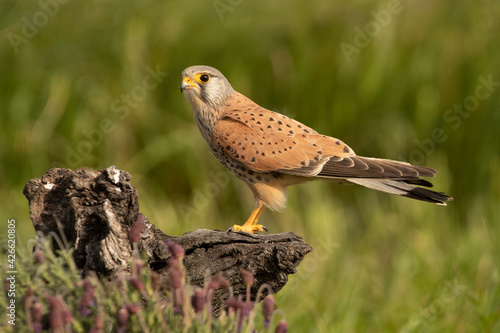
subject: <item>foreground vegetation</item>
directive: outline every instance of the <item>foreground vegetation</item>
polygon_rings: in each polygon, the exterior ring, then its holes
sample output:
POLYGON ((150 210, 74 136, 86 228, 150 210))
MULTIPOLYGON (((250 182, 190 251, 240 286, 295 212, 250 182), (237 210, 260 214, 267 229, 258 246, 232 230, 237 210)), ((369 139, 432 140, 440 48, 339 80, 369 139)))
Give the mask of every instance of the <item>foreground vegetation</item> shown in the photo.
POLYGON ((288 324, 299 332, 457 332, 500 332, 500 211, 497 206, 500 201, 500 111, 500 44, 497 39, 500 3, 493 1, 326 1, 202 1, 174 2, 140 1, 104 2, 92 1, 61 3, 44 22, 39 1, 0 2, 0 68, 0 172, 2 176, 0 219, 16 219, 17 245, 22 249, 34 234, 22 188, 28 179, 41 176, 52 166, 104 168, 114 165, 131 173, 139 194, 142 212, 167 234, 179 234, 199 228, 222 229, 245 220, 253 207, 252 194, 211 156, 194 123, 190 107, 178 91, 181 70, 193 64, 207 64, 222 70, 236 89, 266 107, 293 117, 323 133, 343 139, 360 155, 400 159, 438 169, 435 188, 456 198, 446 208, 375 192, 358 187, 316 182, 290 189, 288 209, 282 213, 264 212, 260 220, 272 232, 294 231, 314 247, 282 291, 276 295, 276 302, 286 311, 288 324), (12 43, 12 33, 24 38, 12 43))
MULTIPOLYGON (((22 251, 17 257, 15 292, 16 296, 4 295, 0 298, 0 305, 6 310, 14 299, 15 311, 8 311, 8 322, 2 323, 2 332, 48 332, 67 333, 72 332, 93 333, 116 332, 120 333, 131 332, 269 332, 286 333, 288 327, 282 311, 276 310, 273 296, 269 295, 258 305, 262 295, 254 302, 241 297, 234 296, 228 281, 220 275, 215 276, 208 280, 204 288, 189 285, 185 277, 183 264, 184 250, 177 244, 165 244, 172 254, 169 264, 169 281, 161 282, 159 276, 145 267, 145 263, 138 254, 132 265, 132 275, 125 274, 110 281, 98 278, 94 273, 82 279, 72 256, 72 250, 66 249, 53 253, 51 239, 43 238, 38 241, 32 255, 22 251), (220 316, 213 317, 211 302, 213 293, 220 288, 227 289, 229 296, 220 316)), ((250 272, 242 271, 242 277, 247 285, 248 294, 254 278, 250 272)), ((2 265, 2 273, 9 270, 8 265, 2 265)), ((55 240, 63 245, 57 236, 55 240)))

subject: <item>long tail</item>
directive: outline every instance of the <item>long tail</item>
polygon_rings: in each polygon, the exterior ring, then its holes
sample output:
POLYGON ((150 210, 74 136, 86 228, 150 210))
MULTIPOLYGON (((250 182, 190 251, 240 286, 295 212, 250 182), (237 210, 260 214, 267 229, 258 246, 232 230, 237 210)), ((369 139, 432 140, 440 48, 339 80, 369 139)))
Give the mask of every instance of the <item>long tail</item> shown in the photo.
POLYGON ((435 177, 436 170, 427 167, 415 166, 405 162, 356 156, 351 156, 339 160, 335 159, 331 159, 324 165, 322 170, 316 177, 329 178, 342 178, 350 182, 370 188, 375 190, 441 205, 446 205, 446 201, 451 201, 453 198, 443 193, 433 191, 419 186, 430 187, 434 185, 420 177, 435 177))
MULTIPOLYGON (((410 198, 428 202, 440 205, 446 205, 446 201, 451 201, 453 198, 443 193, 412 185, 407 181, 401 180, 379 179, 362 179, 348 178, 347 181, 370 188, 376 190, 398 195, 410 198)), ((433 186, 428 181, 427 183, 433 186)))

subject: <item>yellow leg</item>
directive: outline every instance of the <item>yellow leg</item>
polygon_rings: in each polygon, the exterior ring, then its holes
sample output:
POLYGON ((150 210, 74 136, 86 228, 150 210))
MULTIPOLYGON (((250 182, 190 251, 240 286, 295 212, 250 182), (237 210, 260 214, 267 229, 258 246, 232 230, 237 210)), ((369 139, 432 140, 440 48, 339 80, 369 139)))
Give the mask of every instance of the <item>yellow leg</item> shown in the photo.
POLYGON ((242 231, 250 233, 254 233, 258 232, 267 231, 267 229, 263 226, 257 223, 265 207, 259 204, 258 204, 256 208, 255 208, 250 216, 245 223, 241 226, 237 225, 233 225, 232 227, 227 230, 229 231, 242 231))

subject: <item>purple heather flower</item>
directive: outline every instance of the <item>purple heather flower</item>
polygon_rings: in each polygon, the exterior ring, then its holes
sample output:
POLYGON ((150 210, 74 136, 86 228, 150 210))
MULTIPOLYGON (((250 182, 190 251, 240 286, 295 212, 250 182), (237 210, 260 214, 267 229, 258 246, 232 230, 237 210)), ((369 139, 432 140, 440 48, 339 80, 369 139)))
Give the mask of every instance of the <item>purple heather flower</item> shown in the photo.
POLYGON ((173 291, 173 300, 174 314, 178 315, 183 314, 184 307, 184 299, 185 293, 184 288, 178 288, 173 291))
POLYGON ((139 313, 141 310, 141 309, 140 305, 133 303, 129 303, 125 305, 128 312, 130 315, 139 313))
POLYGON ((252 310, 253 310, 255 303, 250 301, 246 301, 241 303, 241 313, 242 317, 248 317, 252 310))
POLYGON ((265 297, 263 301, 262 310, 264 317, 264 322, 265 328, 268 328, 269 326, 272 314, 273 313, 275 308, 275 304, 274 297, 270 295, 266 297, 265 297))
POLYGON ((220 273, 211 278, 207 285, 207 289, 209 290, 213 289, 214 290, 219 288, 223 288, 227 289, 231 286, 230 285, 229 281, 225 278, 224 279, 223 275, 220 273))
POLYGON ((104 333, 104 323, 102 315, 99 311, 95 315, 94 319, 94 323, 90 330, 89 329, 89 333, 104 333))
POLYGON ((228 306, 229 307, 234 309, 235 310, 239 310, 237 309, 241 308, 241 303, 242 303, 237 297, 233 296, 227 298, 226 303, 228 306))
POLYGON ((203 290, 202 289, 198 289, 192 294, 191 299, 191 304, 196 314, 197 313, 202 312, 205 306, 205 295, 203 290))
POLYGON ((49 308, 49 327, 53 329, 58 329, 62 327, 64 323, 64 310, 61 305, 59 301, 56 297, 49 295, 48 294, 47 300, 48 298, 49 308))
POLYGON ((31 314, 33 326, 36 333, 41 332, 42 332, 42 329, 43 307, 41 303, 34 303, 31 309, 31 314))
POLYGON ((83 279, 83 285, 84 291, 81 298, 79 306, 79 311, 82 316, 85 317, 89 316, 92 312, 91 308, 89 307, 93 307, 95 304, 94 300, 96 296, 96 292, 92 284, 89 279, 85 279, 84 281, 83 279))
POLYGON ((287 325, 286 321, 283 320, 279 322, 276 328, 275 333, 286 333, 288 329, 288 325, 287 325))
POLYGON ((237 318, 238 332, 240 332, 242 327, 243 321, 244 318, 248 317, 252 310, 253 310, 254 304, 253 302, 244 302, 234 296, 230 296, 226 301, 226 303, 230 309, 234 310, 237 313, 238 310, 241 310, 237 318))
POLYGON ((185 255, 185 252, 183 248, 179 245, 174 243, 169 239, 167 241, 167 245, 169 250, 171 253, 173 258, 176 259, 183 259, 185 255))
POLYGON ((254 283, 254 275, 250 272, 244 269, 242 269, 241 272, 241 274, 243 278, 243 282, 245 286, 249 287, 253 285, 254 283))
POLYGON ((38 249, 33 254, 35 261, 39 264, 43 264, 45 261, 45 257, 42 251, 38 249))
POLYGON ((69 324, 73 321, 74 317, 72 313, 69 309, 65 309, 63 313, 63 319, 65 324, 69 324))
POLYGON ((116 318, 120 327, 125 327, 128 321, 130 316, 129 311, 125 308, 123 307, 119 309, 116 315, 116 318))
POLYGON ((139 278, 135 277, 131 277, 130 280, 131 283, 133 287, 137 290, 141 292, 145 289, 145 287, 143 283, 139 278))
POLYGON ((208 282, 206 287, 207 287, 208 290, 214 290, 219 288, 220 284, 219 280, 214 277, 213 276, 209 282, 208 282))
POLYGON ((144 226, 146 219, 144 215, 143 214, 139 214, 136 220, 130 229, 128 235, 130 242, 134 243, 138 242, 141 238, 141 232, 144 226))
POLYGON ((181 267, 177 261, 169 261, 169 271, 168 271, 170 279, 171 286, 175 289, 177 289, 182 288, 183 284, 184 274, 181 267))
POLYGON ((62 297, 63 296, 57 296, 57 300, 59 303, 60 308, 61 306, 62 312, 62 317, 64 324, 70 324, 74 319, 74 317, 69 307, 65 301, 62 297))

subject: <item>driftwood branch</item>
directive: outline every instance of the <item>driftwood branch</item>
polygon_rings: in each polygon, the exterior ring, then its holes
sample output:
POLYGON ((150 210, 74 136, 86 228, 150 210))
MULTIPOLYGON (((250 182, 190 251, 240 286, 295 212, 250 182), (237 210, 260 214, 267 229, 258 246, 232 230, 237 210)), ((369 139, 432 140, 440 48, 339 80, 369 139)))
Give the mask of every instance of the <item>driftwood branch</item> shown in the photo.
MULTIPOLYGON (((251 292, 254 299, 261 284, 268 284, 276 294, 286 283, 289 275, 296 272, 295 268, 312 248, 299 237, 291 232, 282 234, 266 235, 255 235, 198 229, 180 236, 170 236, 164 234, 139 213, 138 195, 136 190, 130 183, 131 176, 126 172, 111 167, 101 171, 86 169, 71 170, 54 168, 48 171, 43 177, 30 180, 24 188, 24 193, 29 201, 31 218, 36 231, 45 235, 56 233, 67 245, 74 248, 74 258, 83 275, 91 271, 107 277, 130 272, 129 265, 133 256, 133 246, 129 238, 129 230, 139 218, 145 222, 137 244, 139 249, 147 254, 149 268, 159 274, 162 280, 168 280, 168 260, 171 256, 166 245, 168 239, 182 246, 186 252, 184 260, 187 276, 194 285, 203 286, 207 276, 222 273, 232 286, 235 294, 244 294, 246 289, 241 278, 241 270, 246 269, 254 274, 255 282, 251 292)), ((214 296, 214 310, 218 310, 227 296, 227 291, 220 290, 214 296)))

